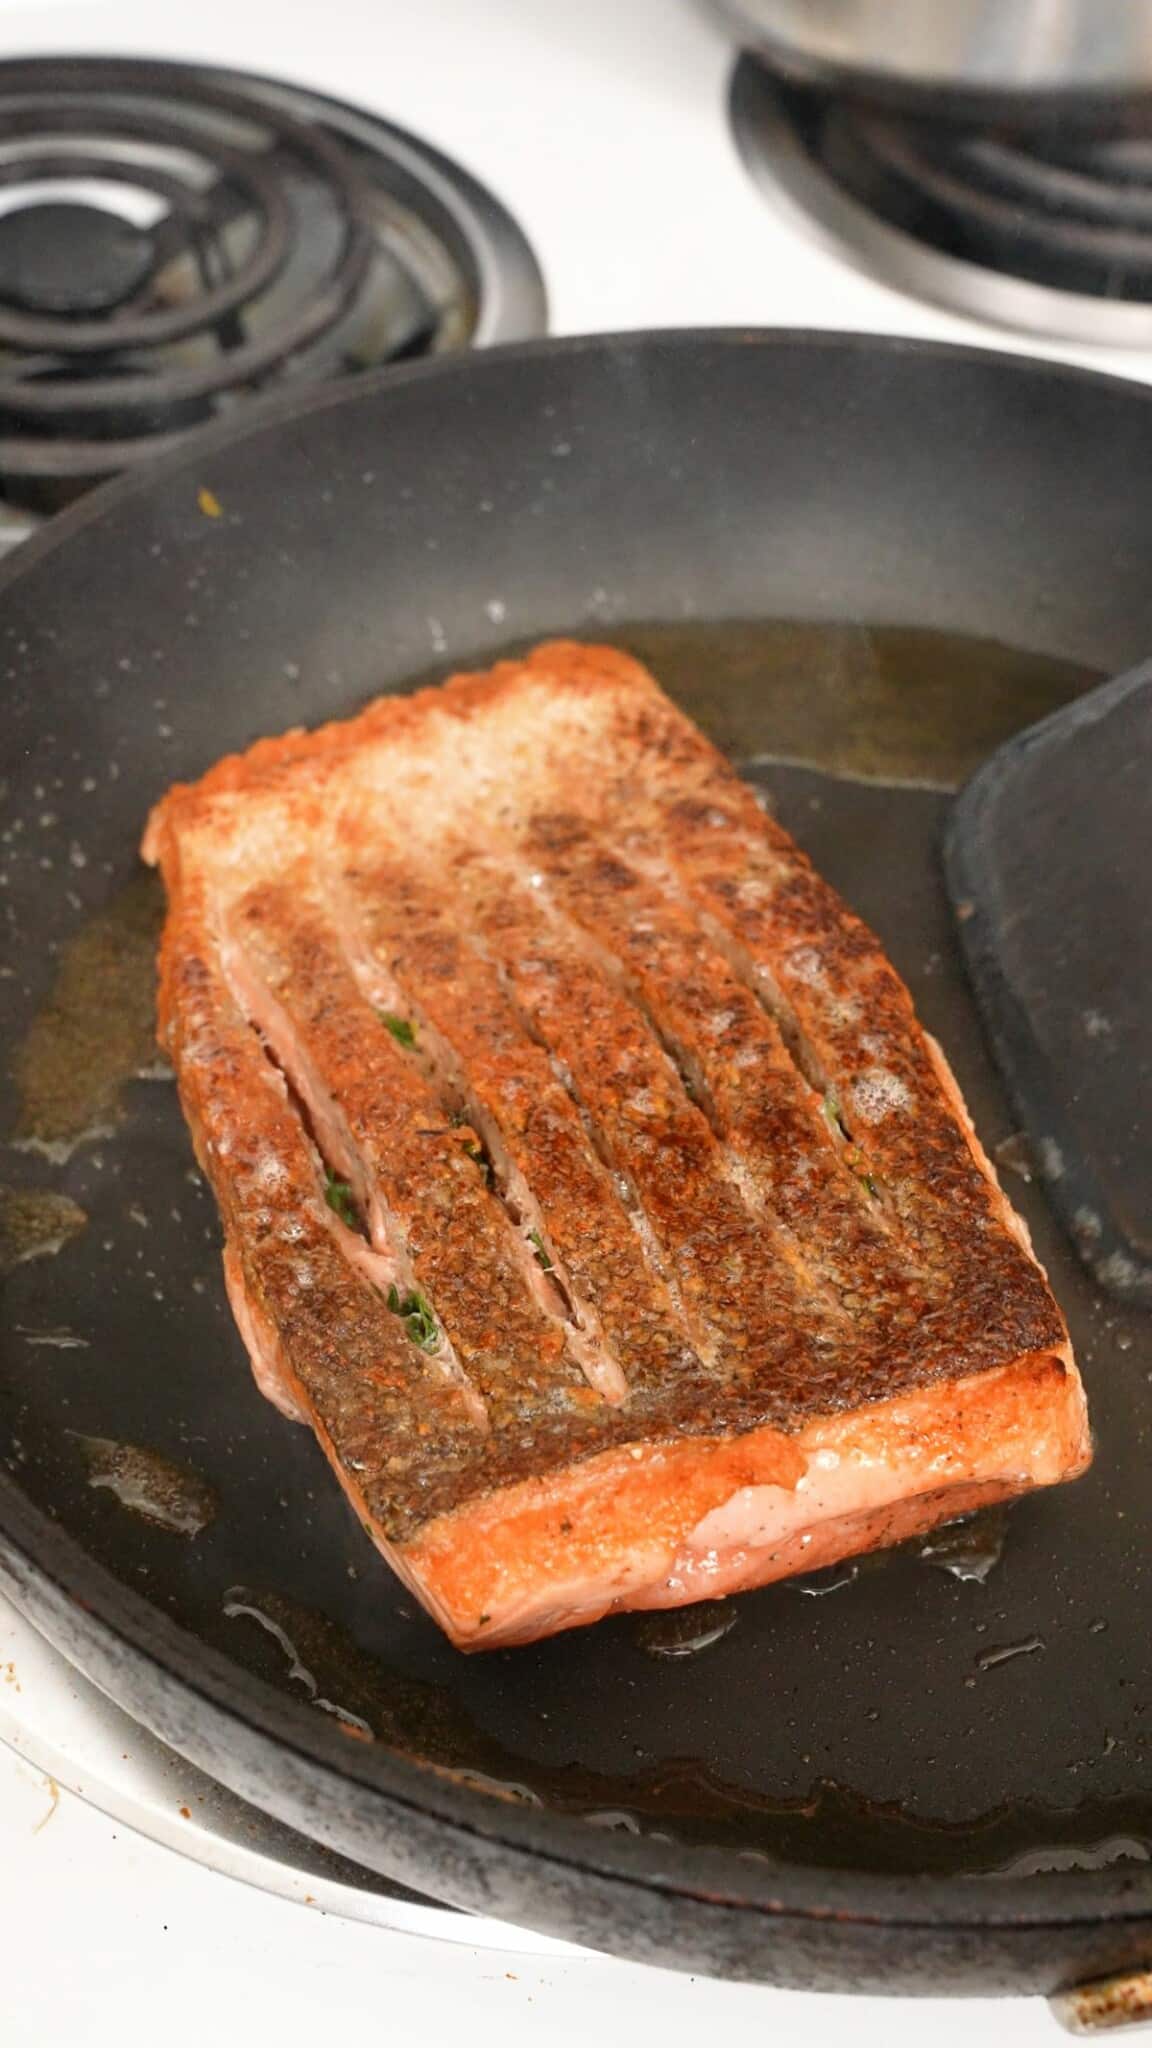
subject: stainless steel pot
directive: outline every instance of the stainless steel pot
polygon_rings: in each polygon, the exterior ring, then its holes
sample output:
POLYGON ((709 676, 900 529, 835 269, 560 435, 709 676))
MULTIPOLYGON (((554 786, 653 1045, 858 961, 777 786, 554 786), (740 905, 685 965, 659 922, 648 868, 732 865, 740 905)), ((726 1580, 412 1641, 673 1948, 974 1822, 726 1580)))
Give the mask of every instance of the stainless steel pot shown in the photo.
POLYGON ((791 75, 932 112, 953 105, 957 111, 1023 113, 1083 106, 1087 112, 1152 93, 1152 0, 715 0, 720 13, 736 26, 743 40, 791 75))

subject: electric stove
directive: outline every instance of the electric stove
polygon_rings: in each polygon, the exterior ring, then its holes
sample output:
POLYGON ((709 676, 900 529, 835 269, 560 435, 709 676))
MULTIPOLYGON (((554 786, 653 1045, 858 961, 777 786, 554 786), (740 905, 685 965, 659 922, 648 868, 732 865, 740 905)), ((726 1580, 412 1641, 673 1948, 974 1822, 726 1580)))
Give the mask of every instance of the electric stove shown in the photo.
MULTIPOLYGON (((383 0, 257 9, 204 0, 193 13, 165 13, 132 0, 39 2, 6 11, 0 71, 0 545, 11 546, 78 494, 280 384, 354 376, 361 367, 530 335, 687 325, 781 325, 881 331, 1030 351, 1152 381, 1152 144, 1106 138, 1073 151, 911 131, 783 86, 745 58, 693 0, 442 0, 432 9, 383 0)), ((334 2025, 369 2027, 406 2042, 625 2039, 642 2024, 673 2045, 712 2025, 731 2043, 938 2040, 1055 2041, 1055 2019, 1041 2002, 854 2001, 703 1982, 611 1961, 422 1899, 329 1855, 221 1791, 121 1714, 0 1602, 0 1820, 6 2041, 190 2042, 255 2026, 286 2048, 334 2025)))

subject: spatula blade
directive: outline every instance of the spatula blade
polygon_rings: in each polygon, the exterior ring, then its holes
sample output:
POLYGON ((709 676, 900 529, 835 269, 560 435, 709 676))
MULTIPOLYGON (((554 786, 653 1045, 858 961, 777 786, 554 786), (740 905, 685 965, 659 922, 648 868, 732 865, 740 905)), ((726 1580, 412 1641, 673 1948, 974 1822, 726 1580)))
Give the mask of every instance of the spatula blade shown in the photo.
POLYGON ((999 1066, 1052 1201, 1088 1266, 1108 1292, 1152 1307, 1152 662, 1093 691, 1002 747, 967 784, 954 807, 945 839, 945 870, 967 966, 999 1066))

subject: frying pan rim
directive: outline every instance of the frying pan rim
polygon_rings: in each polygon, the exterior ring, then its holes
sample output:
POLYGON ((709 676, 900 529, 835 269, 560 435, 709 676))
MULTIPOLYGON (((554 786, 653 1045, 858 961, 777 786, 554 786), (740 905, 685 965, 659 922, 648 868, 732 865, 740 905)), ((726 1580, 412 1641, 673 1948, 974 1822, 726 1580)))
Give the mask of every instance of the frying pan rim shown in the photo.
MULTIPOLYGON (((735 1912, 781 1920, 836 1920, 877 1928, 992 1930, 1009 1934, 1146 1920, 1152 1909, 1152 1868, 1123 1866, 997 1880, 990 1886, 961 1875, 897 1876, 764 1859, 762 1865, 724 1848, 677 1844, 682 1867, 668 1871, 666 1842, 600 1829, 549 1808, 521 1807, 445 1778, 382 1744, 353 1744, 309 1708, 215 1652, 114 1576, 26 1495, 11 1475, 0 1471, 0 1573, 20 1597, 21 1583, 49 1591, 109 1647, 126 1644, 163 1684, 174 1685, 245 1728, 261 1743, 290 1751, 333 1779, 513 1854, 690 1902, 694 1897, 735 1912)), ((990 365, 1025 384, 1052 379, 1111 390, 1128 400, 1152 403, 1152 390, 1131 378, 1004 350, 834 329, 720 327, 642 330, 537 339, 365 374, 347 383, 302 394, 280 392, 250 408, 242 420, 203 428, 171 453, 95 489, 0 564, 0 599, 78 533, 180 473, 198 477, 213 455, 293 420, 359 401, 400 399, 414 386, 496 376, 508 365, 597 354, 606 359, 732 347, 760 349, 768 357, 798 350, 990 365)))
POLYGON ((890 355, 995 366, 1027 380, 1071 382, 1121 393, 1127 398, 1152 403, 1152 387, 1123 374, 1000 349, 860 329, 727 326, 613 330, 564 336, 544 336, 362 372, 342 383, 312 387, 305 392, 279 391, 254 400, 240 420, 226 419, 191 430, 186 440, 140 467, 96 486, 70 506, 53 514, 45 526, 0 560, 0 596, 74 534, 172 475, 198 467, 201 458, 239 445, 284 422, 308 417, 366 397, 391 396, 423 384, 494 374, 506 365, 588 354, 612 356, 725 346, 890 355))

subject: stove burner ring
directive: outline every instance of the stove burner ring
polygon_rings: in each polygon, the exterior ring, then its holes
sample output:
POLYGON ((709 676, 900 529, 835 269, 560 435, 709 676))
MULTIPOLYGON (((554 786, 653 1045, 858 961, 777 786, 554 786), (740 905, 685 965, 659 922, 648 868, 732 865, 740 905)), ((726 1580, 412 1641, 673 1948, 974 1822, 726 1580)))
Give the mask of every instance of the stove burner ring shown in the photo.
POLYGON ((1142 347, 1152 344, 1152 139, 1139 135, 990 134, 892 116, 826 91, 788 83, 749 56, 734 67, 729 110, 738 147, 753 177, 777 200, 783 194, 857 266, 895 287, 975 317, 1030 332, 1094 343, 1142 347))
POLYGON ((96 480, 161 454, 274 383, 331 381, 415 356, 520 339, 547 331, 547 302, 539 267, 514 220, 489 191, 438 150, 371 112, 273 78, 165 60, 71 57, 0 60, 0 553, 25 536, 33 520, 68 503, 96 480))
POLYGON ((141 290, 157 267, 158 257, 151 235, 114 211, 90 204, 32 200, 0 217, 0 301, 38 315, 78 317, 84 313, 114 311, 141 290))
MULTIPOLYGON (((157 258, 151 270, 212 232, 212 202, 229 192, 257 221, 257 242, 235 276, 198 294, 188 306, 154 310, 139 316, 85 321, 66 312, 64 317, 27 319, 6 310, 13 300, 0 239, 0 344, 67 355, 103 355, 111 348, 144 348, 182 339, 220 322, 272 283, 284 265, 291 239, 291 217, 280 185, 254 156, 215 142, 211 150, 211 166, 220 176, 205 193, 155 163, 119 161, 114 153, 119 142, 141 140, 169 149, 183 145, 203 163, 206 149, 202 132, 190 125, 118 114, 114 132, 101 147, 68 146, 32 157, 22 154, 0 165, 0 186, 27 186, 34 195, 37 183, 91 178, 157 197, 167 209, 152 232, 157 258)), ((55 110, 31 118, 0 116, 0 132, 57 130, 77 134, 109 128, 108 114, 92 106, 85 117, 55 110)), ((98 212, 93 206, 76 206, 76 212, 98 212)), ((35 210, 36 200, 16 212, 35 210)))
POLYGON ((1045 158, 1041 148, 963 135, 951 138, 855 110, 835 108, 824 117, 821 146, 825 167, 885 220, 945 252, 1039 284, 1106 298, 1152 301, 1152 189, 1074 170, 1045 158))
MULTIPOLYGON (((59 100, 0 111, 0 130, 5 140, 24 135, 112 133, 111 148, 65 147, 53 155, 17 158, 0 166, 0 183, 28 183, 31 176, 110 178, 164 198, 170 206, 172 253, 203 240, 213 205, 226 195, 256 216, 257 244, 232 277, 206 288, 189 305, 97 320, 31 317, 0 306, 0 343, 69 357, 104 356, 110 349, 145 348, 220 327, 280 274, 289 248, 292 224, 283 192, 256 152, 244 152, 207 135, 195 122, 109 109, 88 95, 63 92, 59 100), (118 140, 138 140, 163 149, 182 148, 216 175, 204 195, 158 174, 155 166, 119 163, 114 150, 118 140)), ((323 180, 339 208, 342 243, 328 276, 305 303, 260 340, 239 340, 212 363, 133 376, 42 379, 36 360, 0 378, 0 407, 14 417, 42 421, 90 413, 101 404, 123 410, 208 397, 268 373, 338 320, 364 276, 372 250, 360 183, 345 153, 320 131, 262 102, 256 110, 243 95, 197 81, 195 102, 220 113, 258 118, 281 145, 323 180)), ((6 295, 0 268, 0 298, 6 295)))

